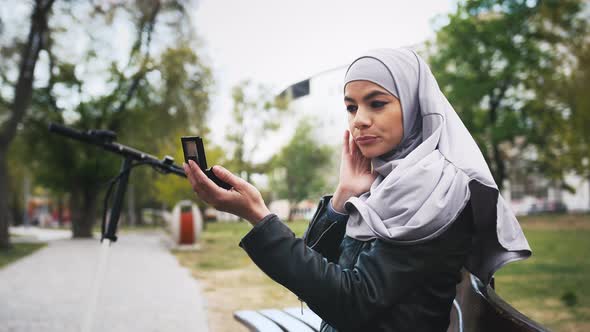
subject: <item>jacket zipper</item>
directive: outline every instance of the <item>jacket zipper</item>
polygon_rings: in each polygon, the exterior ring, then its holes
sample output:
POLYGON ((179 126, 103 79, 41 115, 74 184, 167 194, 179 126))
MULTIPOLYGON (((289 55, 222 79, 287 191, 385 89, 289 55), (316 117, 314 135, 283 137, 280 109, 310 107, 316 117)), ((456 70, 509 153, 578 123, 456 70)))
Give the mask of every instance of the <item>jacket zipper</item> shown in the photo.
MULTIPOLYGON (((308 234, 310 234, 313 227, 317 221, 318 216, 321 215, 325 205, 324 201, 325 201, 324 197, 322 197, 319 203, 319 206, 311 220, 307 231, 303 239, 305 245, 307 245, 308 234)), ((300 298, 298 297, 299 302, 300 301, 301 309, 301 313, 303 316, 303 305, 304 301, 300 298)))
POLYGON ((318 216, 321 215, 322 212, 325 206, 324 200, 326 199, 322 198, 320 201, 319 206, 311 221, 307 231, 303 239, 305 244, 307 245, 308 243, 308 237, 317 221, 318 216))
POLYGON ((312 249, 318 244, 323 237, 332 227, 338 223, 336 222, 334 222, 328 226, 328 228, 323 231, 322 234, 320 234, 317 240, 310 246, 308 246, 312 249))

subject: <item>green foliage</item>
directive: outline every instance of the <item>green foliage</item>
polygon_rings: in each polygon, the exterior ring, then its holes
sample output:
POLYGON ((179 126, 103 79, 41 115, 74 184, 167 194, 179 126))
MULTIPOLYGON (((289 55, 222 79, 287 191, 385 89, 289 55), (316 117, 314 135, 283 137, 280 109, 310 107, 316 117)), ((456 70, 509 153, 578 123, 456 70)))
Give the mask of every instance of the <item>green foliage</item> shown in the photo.
POLYGON ((580 35, 578 39, 573 39, 570 49, 574 55, 575 63, 571 65, 573 68, 570 75, 566 77, 565 82, 561 82, 555 89, 557 96, 568 112, 568 116, 564 125, 565 129, 562 133, 564 149, 567 153, 562 156, 565 167, 587 178, 590 178, 590 129, 590 95, 587 90, 590 85, 590 44, 588 41, 590 38, 590 33, 580 35))
POLYGON ((9 149, 7 161, 8 165, 7 167, 10 180, 8 191, 10 193, 9 202, 9 206, 12 211, 11 216, 14 222, 17 224, 24 222, 23 217, 25 208, 23 199, 25 190, 25 181, 30 178, 29 169, 30 169, 28 165, 23 165, 22 161, 24 160, 23 155, 25 149, 24 147, 22 137, 17 136, 10 146, 9 149))
POLYGON ((309 121, 303 121, 299 123, 294 135, 290 141, 279 153, 273 162, 273 164, 277 169, 272 187, 278 192, 280 198, 284 198, 293 203, 306 199, 320 195, 326 192, 326 182, 323 175, 331 167, 330 162, 332 154, 332 149, 328 146, 319 144, 313 135, 313 128, 309 121))
POLYGON ((232 92, 233 105, 232 114, 234 122, 228 130, 226 137, 233 150, 226 166, 232 171, 250 181, 250 176, 255 173, 264 173, 269 171, 269 163, 256 164, 252 159, 253 155, 260 145, 272 133, 280 129, 282 117, 285 113, 288 105, 286 100, 272 95, 268 88, 261 85, 253 86, 250 81, 243 81, 233 87, 232 92))
MULTIPOLYGON (((502 145, 514 145, 518 137, 525 137, 523 149, 532 146, 542 154, 553 148, 552 140, 559 141, 563 132, 564 111, 560 104, 547 97, 546 82, 555 82, 559 73, 561 54, 557 51, 563 43, 583 30, 584 20, 580 15, 584 5, 581 0, 552 1, 466 0, 458 3, 456 12, 450 14, 448 23, 438 31, 435 45, 430 50, 430 62, 441 88, 479 145, 500 187, 510 171, 506 169, 507 153, 502 145)), ((564 168, 557 165, 557 174, 564 168)))
MULTIPOLYGON (((202 61, 191 42, 190 23, 184 12, 185 3, 171 1, 161 5, 156 1, 110 5, 106 8, 80 3, 63 4, 54 10, 51 22, 51 40, 39 67, 49 79, 36 85, 33 95, 32 110, 25 120, 20 135, 23 149, 19 153, 23 162, 35 176, 35 181, 49 188, 55 193, 82 192, 85 206, 96 200, 107 181, 118 173, 121 157, 89 145, 50 133, 46 129, 49 122, 65 123, 81 130, 96 129, 108 129, 118 132, 117 141, 152 154, 169 154, 180 146, 178 133, 190 133, 203 136, 207 134, 206 118, 209 107, 209 90, 212 83, 211 71, 202 61), (116 27, 126 26, 136 36, 130 45, 113 45, 111 34, 116 32, 116 27), (77 28, 81 25, 82 32, 77 56, 71 56, 68 39, 72 37, 69 25, 77 28), (89 43, 81 42, 88 37, 89 43), (71 25, 72 20, 79 23, 71 25)), ((154 171, 134 169, 130 180, 133 185, 137 206, 154 205, 158 203, 157 191, 152 180, 154 171)), ((178 184, 186 179, 177 178, 178 184)))

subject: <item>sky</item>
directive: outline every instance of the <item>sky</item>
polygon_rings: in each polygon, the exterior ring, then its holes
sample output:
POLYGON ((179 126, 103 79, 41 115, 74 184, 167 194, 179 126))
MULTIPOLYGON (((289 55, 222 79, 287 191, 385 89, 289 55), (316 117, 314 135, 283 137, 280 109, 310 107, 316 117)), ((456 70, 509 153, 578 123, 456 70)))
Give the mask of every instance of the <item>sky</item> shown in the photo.
MULTIPOLYGON (((445 20, 443 16, 453 9, 455 1, 447 0, 415 0, 411 1, 391 0, 367 0, 361 1, 339 0, 299 0, 295 1, 277 0, 200 0, 192 15, 195 28, 202 41, 204 52, 213 71, 216 84, 212 97, 210 128, 225 128, 232 105, 230 93, 232 86, 245 79, 268 86, 278 93, 290 85, 320 72, 349 63, 364 51, 374 48, 392 48, 419 44, 434 36, 434 26, 445 20)), ((218 145, 223 139, 221 131, 216 131, 212 138, 218 145)))
MULTIPOLYGON (((410 1, 392 0, 248 0, 197 0, 190 10, 190 15, 201 45, 200 54, 205 56, 205 62, 212 68, 215 84, 211 98, 209 125, 213 130, 211 139, 217 144, 223 146, 225 133, 231 119, 231 88, 246 78, 256 84, 263 84, 277 94, 292 84, 327 70, 347 65, 366 50, 374 48, 411 46, 421 43, 434 36, 435 26, 444 22, 444 16, 453 10, 456 0, 414 0, 410 1)), ((91 75, 86 75, 85 86, 89 91, 86 97, 103 93, 106 88, 100 75, 101 66, 91 75)), ((121 27, 113 43, 122 46, 109 50, 121 53, 122 60, 127 55, 132 33, 121 27)), ((84 35, 84 30, 71 29, 72 36, 77 42, 72 51, 84 51, 86 43, 93 42, 84 35)), ((60 99, 65 109, 73 109, 81 100, 74 94, 68 99, 60 99)), ((30 6, 22 3, 13 9, 30 10, 30 6)), ((262 148, 258 159, 273 153, 262 148)), ((36 75, 42 78, 44 71, 39 65, 36 75)), ((7 11, 9 6, 1 6, 0 10, 7 11)), ((15 17, 3 12, 2 17, 15 17)), ((84 71, 83 66, 79 66, 80 73, 84 71)))

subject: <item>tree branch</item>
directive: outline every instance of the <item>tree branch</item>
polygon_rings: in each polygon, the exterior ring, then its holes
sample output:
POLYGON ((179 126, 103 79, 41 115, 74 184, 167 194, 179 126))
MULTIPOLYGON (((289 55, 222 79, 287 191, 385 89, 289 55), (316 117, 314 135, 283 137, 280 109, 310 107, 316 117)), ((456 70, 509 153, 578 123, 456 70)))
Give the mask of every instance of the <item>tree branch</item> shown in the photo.
MULTIPOLYGON (((150 46, 152 39, 152 35, 155 25, 156 18, 161 8, 160 1, 157 1, 150 15, 147 25, 147 34, 145 46, 145 52, 142 63, 137 72, 133 75, 133 79, 125 95, 124 99, 120 102, 115 111, 115 115, 109 127, 116 132, 119 125, 119 118, 122 112, 133 97, 141 81, 145 76, 148 71, 147 66, 150 55, 150 46)), ((141 44, 141 39, 143 34, 144 26, 143 21, 140 27, 139 43, 141 44)), ((131 58, 136 51, 135 47, 131 52, 131 58)))
MULTIPOLYGON (((501 154, 499 149, 498 142, 495 142, 490 136, 490 142, 492 146, 492 152, 496 170, 496 178, 497 184, 500 189, 503 187, 503 181, 505 177, 505 166, 504 162, 501 157, 501 154)), ((490 114, 491 128, 495 128, 497 116, 497 111, 499 106, 501 102, 504 97, 507 90, 510 85, 510 80, 505 80, 501 86, 498 94, 490 98, 490 114)))
POLYGON ((51 38, 48 38, 47 47, 45 47, 45 51, 47 52, 49 60, 48 77, 49 75, 48 84, 45 90, 49 103, 55 112, 61 109, 57 106, 57 102, 55 98, 52 93, 55 83, 55 79, 54 70, 56 62, 55 57, 51 50, 52 42, 51 38))
POLYGON ((19 76, 14 91, 14 99, 12 105, 12 114, 8 121, 0 127, 0 147, 4 148, 11 142, 15 135, 17 126, 21 121, 30 105, 32 93, 32 87, 34 79, 34 71, 40 51, 43 47, 46 38, 49 31, 47 23, 48 14, 55 0, 37 0, 32 15, 30 31, 26 45, 23 50, 19 72, 19 76))
POLYGON ((490 100, 489 104, 490 108, 490 120, 492 124, 495 124, 496 120, 496 116, 497 110, 500 104, 504 97, 507 90, 510 85, 511 84, 509 80, 507 80, 503 82, 503 83, 500 87, 500 92, 496 95, 494 95, 490 96, 490 100))

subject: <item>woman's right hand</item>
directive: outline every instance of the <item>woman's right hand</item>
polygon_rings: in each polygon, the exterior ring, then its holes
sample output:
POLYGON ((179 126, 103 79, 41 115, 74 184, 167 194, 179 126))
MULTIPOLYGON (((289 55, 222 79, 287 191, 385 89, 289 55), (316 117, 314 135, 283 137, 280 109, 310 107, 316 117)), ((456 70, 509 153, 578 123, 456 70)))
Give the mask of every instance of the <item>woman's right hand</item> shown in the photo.
POLYGON ((261 220, 270 213, 264 202, 260 193, 254 186, 242 179, 236 176, 221 166, 215 166, 211 169, 218 178, 232 186, 230 190, 222 189, 206 176, 197 164, 193 160, 189 160, 189 163, 183 165, 187 177, 195 193, 204 201, 219 210, 231 213, 247 220, 254 226, 261 220))
POLYGON ((344 213, 344 203, 351 197, 356 197, 368 191, 371 185, 376 178, 377 174, 371 171, 371 159, 363 156, 355 141, 350 136, 349 129, 344 132, 340 170, 339 183, 332 199, 332 205, 336 211, 344 213))

